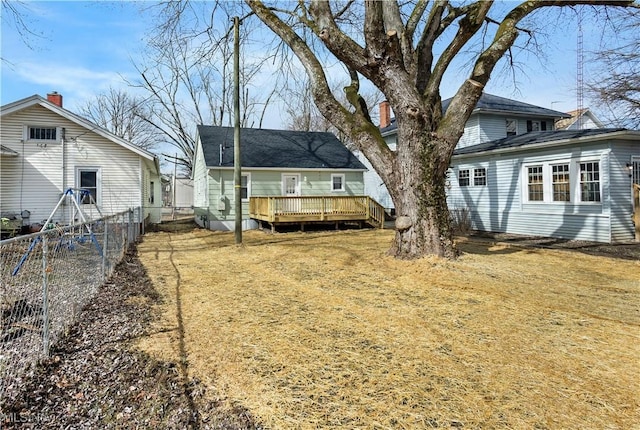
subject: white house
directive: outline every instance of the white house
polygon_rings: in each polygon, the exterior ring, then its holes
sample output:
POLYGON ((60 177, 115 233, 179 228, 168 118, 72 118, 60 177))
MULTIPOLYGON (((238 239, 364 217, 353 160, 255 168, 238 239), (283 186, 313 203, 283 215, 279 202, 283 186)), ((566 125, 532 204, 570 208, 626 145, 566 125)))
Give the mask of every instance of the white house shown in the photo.
MULTIPOLYGON (((633 184, 640 184, 640 132, 622 129, 573 129, 572 115, 484 93, 466 124, 465 129, 452 158, 449 173, 448 204, 450 209, 468 211, 473 229, 481 231, 501 232, 613 243, 633 240, 639 234, 640 226, 634 224, 632 217, 640 203, 633 196, 633 184), (561 120, 566 120, 566 130, 554 129, 561 120)), ((387 103, 381 105, 381 133, 392 149, 396 145, 397 129, 387 103)), ((389 195, 379 177, 371 170, 365 174, 365 193, 376 196, 389 195)), ((382 197, 377 197, 389 211, 393 209, 392 202, 382 197)), ((597 118, 586 116, 595 126, 601 126, 597 118)), ((447 108, 449 100, 444 100, 443 109, 447 108)))
POLYGON ((561 119, 555 122, 555 126, 556 130, 568 130, 589 129, 604 128, 604 125, 589 108, 585 108, 567 112, 570 117, 561 119))
MULTIPOLYGON (((107 215, 133 208, 142 207, 143 219, 135 221, 160 222, 162 201, 158 158, 153 154, 119 137, 62 107, 62 94, 52 93, 45 99, 37 94, 0 107, 1 124, 0 141, 2 148, 0 155, 0 211, 3 217, 22 218, 23 225, 40 223, 49 217, 65 192, 70 189, 85 189, 92 195, 82 199, 83 211, 95 219, 99 214, 107 215)), ((54 216, 53 221, 65 223, 65 211, 61 210, 54 216)))

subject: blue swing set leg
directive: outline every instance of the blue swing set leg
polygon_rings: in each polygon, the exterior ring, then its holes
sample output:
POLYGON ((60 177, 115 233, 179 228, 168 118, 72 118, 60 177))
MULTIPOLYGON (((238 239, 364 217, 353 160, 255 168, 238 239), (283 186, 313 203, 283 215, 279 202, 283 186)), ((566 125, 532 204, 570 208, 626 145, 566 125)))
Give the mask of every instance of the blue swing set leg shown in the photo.
POLYGON ((12 276, 16 276, 22 266, 30 254, 37 244, 37 243, 42 241, 41 237, 39 236, 34 240, 33 240, 25 254, 22 256, 18 264, 14 269, 12 273, 12 276))

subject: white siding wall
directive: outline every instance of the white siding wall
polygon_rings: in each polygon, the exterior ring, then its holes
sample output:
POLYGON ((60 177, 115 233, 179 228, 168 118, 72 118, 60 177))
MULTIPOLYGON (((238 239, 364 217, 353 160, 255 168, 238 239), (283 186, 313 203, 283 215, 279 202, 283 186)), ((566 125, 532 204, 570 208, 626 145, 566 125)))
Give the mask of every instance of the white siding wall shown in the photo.
POLYGON ((34 141, 24 140, 24 126, 60 127, 69 126, 70 123, 61 121, 59 117, 42 108, 34 108, 2 118, 1 131, 1 143, 19 153, 19 157, 1 159, 0 179, 0 211, 20 214, 23 209, 31 212, 31 222, 40 222, 48 217, 60 198, 63 188, 62 144, 58 142, 49 142, 46 147, 37 145, 34 141))
POLYGON ((195 207, 201 208, 205 208, 209 206, 208 193, 208 187, 209 179, 207 175, 207 169, 206 164, 199 139, 198 139, 194 166, 193 171, 193 182, 194 192, 193 203, 195 207))
MULTIPOLYGON (((508 118, 503 115, 490 115, 485 114, 481 115, 476 115, 479 117, 480 125, 479 141, 474 143, 481 143, 494 140, 501 139, 506 137, 506 119, 508 118)), ((518 128, 517 133, 520 134, 526 132, 526 121, 518 120, 518 128)))
MULTIPOLYGON (((480 156, 471 158, 454 157, 450 177, 451 188, 448 193, 448 203, 451 209, 466 208, 470 210, 473 222, 473 228, 482 231, 505 232, 519 234, 609 242, 611 234, 610 221, 610 188, 608 179, 609 171, 609 150, 607 144, 587 146, 579 149, 572 149, 570 154, 560 149, 493 157, 480 156), (600 162, 601 193, 602 203, 579 203, 575 201, 568 203, 553 202, 545 203, 526 202, 526 184, 522 166, 530 163, 537 164, 570 161, 576 170, 576 163, 580 160, 596 160, 600 162), (487 167, 488 184, 482 187, 460 187, 458 183, 458 173, 460 169, 473 169, 477 167, 487 167)), ((572 179, 575 188, 577 176, 575 172, 572 179)), ((470 179, 473 183, 473 171, 470 179)))
POLYGON ((480 128, 480 124, 479 117, 477 114, 471 116, 467 122, 466 121, 464 132, 459 141, 456 148, 461 148, 477 144, 482 143, 482 131, 480 128))
POLYGON ((364 172, 364 194, 369 196, 375 200, 383 206, 387 212, 391 212, 394 206, 387 188, 381 178, 363 154, 359 152, 355 152, 356 157, 367 167, 368 171, 364 172))
MULTIPOLYGON (((40 106, 33 106, 2 118, 2 144, 9 147, 21 155, 16 158, 2 158, 1 189, 0 199, 2 211, 16 211, 27 210, 31 211, 31 223, 40 222, 48 217, 66 188, 78 187, 78 168, 94 168, 99 170, 99 206, 102 214, 106 215, 143 205, 141 157, 133 152, 78 125, 40 106), (65 128, 65 143, 48 143, 46 147, 39 147, 32 141, 21 142, 24 127, 29 125, 65 128), (63 146, 66 159, 63 165, 63 146)), ((86 208, 92 217, 98 214, 86 208)), ((64 213, 59 211, 60 217, 64 213)))
POLYGON ((640 147, 629 142, 615 142, 612 146, 609 168, 610 173, 611 219, 611 237, 613 242, 633 241, 635 237, 634 226, 632 218, 633 209, 632 192, 632 178, 629 177, 629 171, 627 167, 627 163, 631 163, 632 157, 640 157, 640 147))

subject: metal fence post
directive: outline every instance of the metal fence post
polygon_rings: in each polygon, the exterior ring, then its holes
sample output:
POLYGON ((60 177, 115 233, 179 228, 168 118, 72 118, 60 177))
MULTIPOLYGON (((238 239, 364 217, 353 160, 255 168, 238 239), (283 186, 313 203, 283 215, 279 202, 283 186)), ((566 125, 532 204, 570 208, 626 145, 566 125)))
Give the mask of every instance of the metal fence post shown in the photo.
POLYGON ((42 334, 43 338, 43 352, 45 357, 49 357, 49 312, 48 289, 48 273, 49 269, 48 264, 48 243, 49 241, 48 234, 43 234, 42 237, 43 246, 42 269, 43 286, 42 295, 43 302, 42 306, 43 330, 42 334))
POLYGON ((103 283, 106 279, 107 275, 107 268, 108 260, 107 256, 108 248, 108 222, 109 218, 108 217, 104 219, 103 227, 104 229, 103 247, 102 260, 102 277, 103 283))
POLYGON ((134 213, 133 209, 129 209, 129 225, 127 241, 127 245, 125 248, 125 252, 129 246, 132 240, 131 238, 134 236, 134 213))

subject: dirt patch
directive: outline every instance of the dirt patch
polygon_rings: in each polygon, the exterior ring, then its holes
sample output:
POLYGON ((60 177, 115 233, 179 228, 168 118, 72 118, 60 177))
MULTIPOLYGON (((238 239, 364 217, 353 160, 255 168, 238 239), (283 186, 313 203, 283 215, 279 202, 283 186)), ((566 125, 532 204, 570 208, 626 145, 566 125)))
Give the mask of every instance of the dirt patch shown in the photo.
POLYGON ((454 262, 430 258, 401 262, 385 255, 394 232, 374 230, 275 234, 244 232, 244 247, 234 246, 234 234, 194 230, 184 233, 157 232, 148 236, 139 248, 140 257, 164 300, 160 327, 182 325, 182 333, 164 332, 141 340, 140 346, 156 358, 187 362, 189 374, 200 379, 209 397, 229 407, 241 407, 267 428, 632 428, 640 421, 638 345, 640 284, 638 277, 640 262, 555 249, 541 249, 495 241, 461 240, 462 257, 454 262))
POLYGON ((161 298, 155 290, 133 249, 115 269, 114 274, 80 315, 78 321, 64 338, 52 349, 50 358, 36 366, 24 380, 23 389, 11 398, 5 398, 0 406, 0 428, 32 426, 41 429, 76 428, 80 429, 111 428, 211 428, 240 429, 255 428, 246 412, 240 409, 222 411, 214 400, 206 396, 201 383, 183 372, 178 363, 158 360, 133 346, 140 337, 149 336, 150 323, 154 318, 151 309, 151 304, 161 304, 161 298))
POLYGON ((501 244, 520 247, 551 249, 563 249, 593 255, 632 260, 640 260, 640 243, 636 242, 631 242, 615 244, 609 244, 597 242, 563 239, 500 233, 474 232, 467 238, 460 238, 464 241, 470 239, 477 241, 493 242, 495 244, 501 244))

